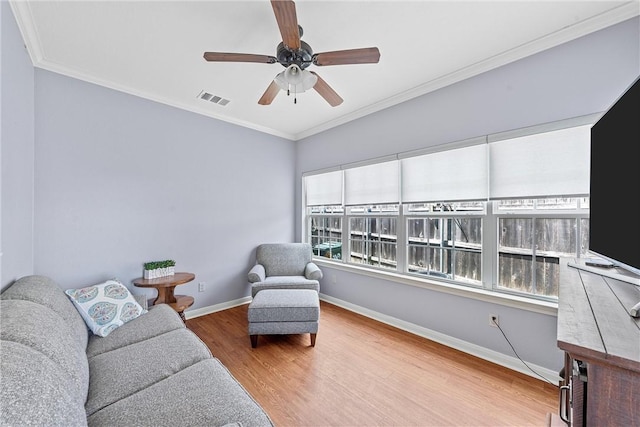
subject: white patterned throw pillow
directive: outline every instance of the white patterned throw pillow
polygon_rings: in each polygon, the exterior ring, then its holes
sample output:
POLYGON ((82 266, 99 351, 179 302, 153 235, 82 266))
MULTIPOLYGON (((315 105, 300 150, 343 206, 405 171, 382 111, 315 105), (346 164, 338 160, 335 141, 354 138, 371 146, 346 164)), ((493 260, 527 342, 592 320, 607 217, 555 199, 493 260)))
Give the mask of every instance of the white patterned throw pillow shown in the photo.
POLYGON ((70 289, 64 290, 80 313, 88 326, 96 336, 106 337, 111 332, 123 324, 136 318, 148 311, 139 305, 127 288, 119 280, 113 279, 99 284, 78 289, 70 289))

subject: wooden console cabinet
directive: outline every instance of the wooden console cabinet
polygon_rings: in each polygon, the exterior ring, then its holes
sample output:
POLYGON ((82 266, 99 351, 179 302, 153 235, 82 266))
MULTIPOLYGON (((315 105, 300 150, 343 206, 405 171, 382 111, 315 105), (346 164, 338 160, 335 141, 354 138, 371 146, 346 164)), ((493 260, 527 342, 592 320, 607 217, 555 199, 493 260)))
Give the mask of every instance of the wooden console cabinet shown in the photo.
POLYGON ((640 287, 618 280, 568 266, 568 262, 582 262, 576 259, 561 260, 557 328, 557 343, 559 348, 565 352, 565 372, 563 384, 570 392, 565 403, 571 405, 568 413, 572 427, 590 426, 640 426, 640 319, 631 317, 629 311, 640 299, 640 287), (574 369, 579 364, 582 370, 574 369), (567 388, 572 379, 571 389, 567 388))

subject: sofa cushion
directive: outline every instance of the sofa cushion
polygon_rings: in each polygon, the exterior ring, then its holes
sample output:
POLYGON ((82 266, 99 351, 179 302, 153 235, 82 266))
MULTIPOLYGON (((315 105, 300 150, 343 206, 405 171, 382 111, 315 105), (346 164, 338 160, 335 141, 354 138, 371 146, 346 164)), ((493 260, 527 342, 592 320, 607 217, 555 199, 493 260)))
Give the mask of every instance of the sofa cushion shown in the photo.
POLYGON ((89 366, 91 374, 88 397, 85 407, 87 414, 91 414, 174 374, 202 360, 213 357, 208 348, 193 332, 185 328, 180 328, 144 341, 125 346, 96 356, 89 359, 89 366))
POLYGON ((84 321, 79 313, 58 284, 49 277, 37 275, 30 275, 21 278, 14 282, 11 286, 4 290, 0 296, 1 299, 27 300, 47 307, 55 312, 60 316, 70 332, 80 344, 82 348, 86 348, 89 335, 89 331, 84 321))
POLYGON ((312 261, 312 252, 311 245, 307 243, 271 243, 259 245, 256 250, 256 261, 265 267, 266 276, 288 276, 293 275, 304 276, 305 269, 308 262, 312 261))
POLYGON ((41 426, 70 426, 79 427, 87 424, 84 402, 79 399, 75 390, 75 383, 67 370, 41 352, 17 342, 3 341, 0 344, 0 370, 2 377, 0 384, 0 425, 5 426, 22 426, 26 425, 41 426))
POLYGON ((5 343, 9 341, 19 343, 40 353, 57 365, 69 378, 68 385, 69 393, 75 395, 78 402, 82 403, 86 400, 89 381, 89 370, 85 350, 70 332, 62 318, 55 312, 47 307, 26 300, 1 300, 0 305, 0 339, 5 343))
POLYGON ((310 289, 319 292, 319 281, 307 279, 303 276, 271 276, 260 282, 254 283, 251 285, 252 293, 252 297, 255 297, 260 290, 277 288, 284 289, 310 289))
POLYGON ((244 427, 261 426, 274 426, 268 416, 218 359, 212 358, 195 364, 177 373, 111 405, 89 416, 88 421, 89 426, 134 425, 140 427, 146 426, 173 425, 184 427, 219 426, 236 423, 244 427))
POLYGON ((113 279, 102 283, 78 289, 69 289, 65 291, 93 333, 104 338, 111 332, 120 326, 138 317, 147 311, 141 307, 126 287, 120 281, 113 279))
POLYGON ((102 337, 94 335, 89 338, 89 343, 87 347, 87 357, 91 357, 129 345, 143 341, 176 329, 182 329, 186 326, 177 313, 168 304, 162 304, 149 307, 148 312, 114 330, 106 337, 102 337))

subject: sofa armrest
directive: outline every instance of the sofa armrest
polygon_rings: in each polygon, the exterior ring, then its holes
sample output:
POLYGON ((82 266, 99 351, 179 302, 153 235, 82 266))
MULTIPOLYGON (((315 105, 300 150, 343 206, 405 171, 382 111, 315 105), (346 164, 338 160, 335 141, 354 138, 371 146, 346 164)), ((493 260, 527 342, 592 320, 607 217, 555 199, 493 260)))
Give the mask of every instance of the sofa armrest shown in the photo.
POLYGON ((323 275, 322 271, 320 269, 314 262, 308 262, 305 268, 305 277, 310 280, 318 280, 322 279, 323 275))
POLYGON ((248 281, 251 283, 261 282, 265 280, 266 275, 264 266, 260 264, 255 264, 251 269, 248 274, 248 281))

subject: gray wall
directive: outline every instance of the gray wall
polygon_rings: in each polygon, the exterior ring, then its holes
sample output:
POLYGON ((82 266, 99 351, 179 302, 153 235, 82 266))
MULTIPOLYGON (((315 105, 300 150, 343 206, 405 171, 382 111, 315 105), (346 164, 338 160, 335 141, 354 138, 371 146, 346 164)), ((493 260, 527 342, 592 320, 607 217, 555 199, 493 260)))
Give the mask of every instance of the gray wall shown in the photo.
MULTIPOLYGON (((310 171, 494 133, 604 111, 640 73, 640 20, 635 18, 628 21, 521 60, 308 138, 298 143, 297 164, 296 219, 301 217, 300 185, 302 172, 310 171)), ((323 293, 352 304, 508 355, 514 355, 498 331, 488 326, 488 314, 498 314, 503 328, 522 357, 529 362, 554 370, 562 367, 562 359, 556 345, 556 317, 549 316, 400 284, 323 266, 326 275, 320 286, 323 293)), ((301 240, 301 230, 298 222, 295 236, 301 240)))
POLYGON ((33 210, 34 138, 34 70, 8 2, 0 0, 0 78, 0 135, 1 144, 0 187, 1 195, 0 250, 1 254, 0 288, 4 288, 15 279, 33 272, 34 266, 33 210))
POLYGON ((178 292, 195 296, 195 309, 248 296, 246 273, 254 261, 254 248, 260 243, 270 241, 292 241, 294 236, 295 143, 43 70, 36 70, 36 76, 35 271, 52 276, 65 287, 77 287, 116 276, 126 284, 141 275, 143 262, 170 258, 177 261, 176 270, 195 272, 196 281, 180 286, 178 292), (197 284, 202 281, 207 283, 206 292, 199 293, 197 284))

